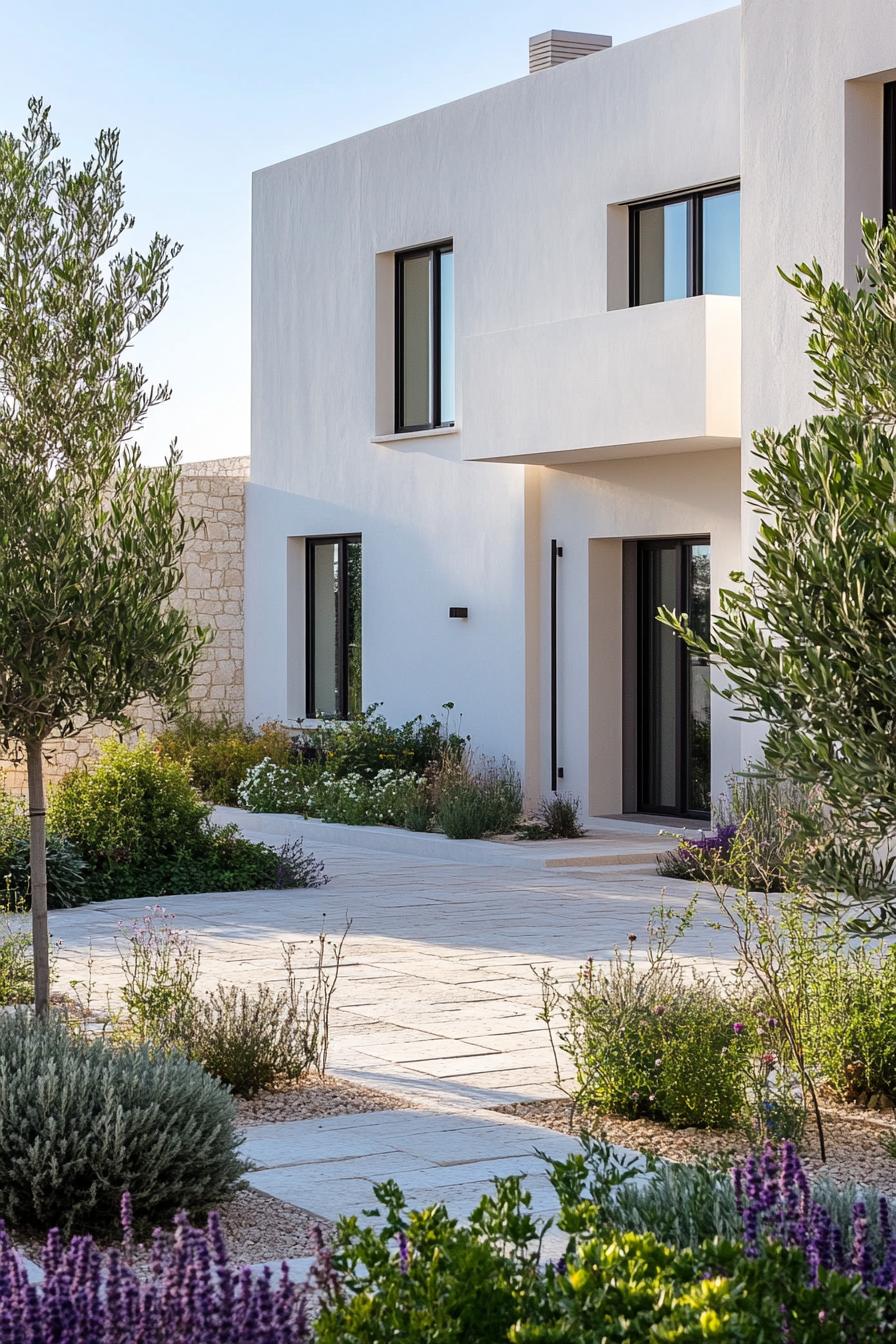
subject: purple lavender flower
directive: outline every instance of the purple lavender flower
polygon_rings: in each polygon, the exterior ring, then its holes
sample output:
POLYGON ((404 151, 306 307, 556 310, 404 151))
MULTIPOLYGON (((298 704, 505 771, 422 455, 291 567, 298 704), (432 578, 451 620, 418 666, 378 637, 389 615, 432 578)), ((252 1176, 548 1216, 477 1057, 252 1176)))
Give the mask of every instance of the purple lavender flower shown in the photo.
POLYGON ((809 1183, 793 1143, 787 1140, 778 1147, 767 1142, 760 1156, 752 1155, 733 1171, 735 1203, 742 1220, 744 1251, 751 1257, 759 1256, 767 1240, 802 1250, 806 1257, 809 1283, 818 1285, 821 1275, 832 1270, 858 1278, 863 1286, 896 1287, 896 1239, 892 1234, 892 1220, 888 1201, 882 1197, 879 1208, 880 1246, 875 1256, 865 1202, 858 1200, 853 1208, 851 1244, 847 1250, 841 1228, 835 1224, 826 1209, 813 1200, 809 1183))
POLYGON ((869 1244, 869 1225, 866 1207, 863 1201, 857 1200, 853 1207, 853 1216, 852 1221, 853 1235, 852 1267, 865 1285, 869 1284, 873 1278, 873 1265, 871 1252, 869 1244))
POLYGON ((712 832, 696 840, 683 841, 679 847, 680 851, 686 856, 689 851, 697 850, 706 853, 718 851, 722 857, 726 857, 730 851, 738 830, 737 825, 730 824, 719 826, 712 832))
POLYGON ((173 1238, 154 1232, 147 1277, 139 1278, 127 1260, 134 1238, 129 1199, 123 1199, 122 1216, 125 1251, 101 1252, 90 1237, 74 1237, 65 1245, 57 1230, 49 1232, 43 1257, 44 1282, 29 1286, 23 1262, 13 1248, 0 1219, 0 1342, 27 1340, 31 1344, 120 1344, 133 1340, 165 1340, 169 1344, 306 1344, 311 1338, 303 1293, 296 1290, 285 1264, 275 1285, 269 1269, 259 1275, 231 1263, 216 1214, 210 1214, 208 1231, 192 1226, 184 1213, 177 1216, 173 1238))

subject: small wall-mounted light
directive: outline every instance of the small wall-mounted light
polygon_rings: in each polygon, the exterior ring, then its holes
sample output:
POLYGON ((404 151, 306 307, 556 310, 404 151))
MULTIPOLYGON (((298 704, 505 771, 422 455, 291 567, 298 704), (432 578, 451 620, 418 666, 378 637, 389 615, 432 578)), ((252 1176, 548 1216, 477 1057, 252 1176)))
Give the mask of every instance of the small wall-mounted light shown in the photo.
POLYGON ((449 608, 449 618, 468 619, 468 607, 454 606, 449 608))

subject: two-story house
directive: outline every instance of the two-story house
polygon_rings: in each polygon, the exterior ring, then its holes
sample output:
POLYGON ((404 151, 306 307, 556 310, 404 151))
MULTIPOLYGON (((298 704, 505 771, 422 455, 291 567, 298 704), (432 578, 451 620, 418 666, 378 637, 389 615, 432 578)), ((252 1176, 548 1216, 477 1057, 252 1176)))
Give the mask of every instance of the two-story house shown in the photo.
POLYGON ((742 499, 753 429, 790 424, 812 411, 800 301, 776 271, 817 255, 829 276, 850 280, 859 254, 859 218, 896 204, 896 5, 890 0, 746 0, 743 5, 615 47, 608 37, 552 31, 532 40, 528 76, 258 171, 253 186, 252 440, 246 547, 246 707, 250 718, 312 719, 344 715, 377 700, 393 722, 453 701, 478 748, 518 762, 531 800, 556 788, 579 795, 586 815, 705 816, 727 773, 757 751, 760 734, 733 721, 724 700, 710 694, 708 669, 654 619, 659 603, 685 610, 706 629, 730 571, 746 566, 756 520, 742 499))

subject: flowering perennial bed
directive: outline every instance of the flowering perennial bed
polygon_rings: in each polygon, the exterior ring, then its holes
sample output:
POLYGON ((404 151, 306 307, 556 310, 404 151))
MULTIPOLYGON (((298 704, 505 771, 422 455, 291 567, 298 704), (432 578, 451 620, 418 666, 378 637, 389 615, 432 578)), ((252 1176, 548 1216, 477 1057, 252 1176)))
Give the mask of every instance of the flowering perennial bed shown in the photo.
POLYGON ((304 1295, 285 1267, 276 1283, 269 1271, 258 1274, 232 1264, 216 1213, 210 1214, 207 1233, 192 1226, 184 1213, 176 1217, 174 1238, 167 1238, 158 1230, 154 1233, 148 1268, 142 1276, 128 1260, 134 1244, 128 1196, 121 1201, 126 1250, 103 1253, 89 1236, 74 1236, 66 1245, 57 1230, 49 1233, 43 1255, 44 1282, 39 1286, 29 1285, 23 1263, 13 1250, 6 1230, 0 1222, 0 1338, 7 1344, 146 1344, 160 1340, 172 1344, 296 1344, 309 1338, 304 1295))
POLYGON ((410 809, 422 799, 424 788, 423 777, 413 772, 396 769, 382 769, 369 779, 356 771, 340 776, 326 770, 307 776, 298 771, 266 759, 248 771, 238 789, 238 802, 241 807, 257 812, 292 812, 343 824, 403 825, 410 809))
POLYGON ((102 1252, 90 1238, 49 1235, 44 1254, 45 1282, 32 1286, 0 1226, 0 1339, 6 1344, 302 1344, 379 1344, 400 1338, 403 1344, 584 1344, 641 1341, 779 1341, 784 1344, 856 1344, 892 1334, 896 1321, 896 1240, 889 1201, 881 1198, 872 1218, 861 1198, 850 1208, 816 1199, 791 1142, 755 1153, 732 1173, 730 1216, 721 1235, 668 1235, 666 1240, 634 1228, 639 1201, 645 1208, 651 1196, 635 1166, 618 1168, 607 1145, 595 1145, 550 1166, 568 1244, 560 1260, 543 1262, 539 1246, 546 1225, 530 1213, 530 1198, 517 1177, 501 1177, 465 1223, 450 1218, 442 1206, 410 1212, 397 1185, 389 1180, 373 1190, 383 1214, 380 1228, 361 1227, 354 1217, 340 1221, 329 1247, 318 1237, 315 1261, 306 1285, 294 1284, 285 1266, 278 1277, 233 1265, 215 1213, 204 1232, 178 1214, 173 1236, 155 1231, 144 1268, 133 1268, 134 1239, 128 1197, 123 1200, 124 1249, 102 1252))

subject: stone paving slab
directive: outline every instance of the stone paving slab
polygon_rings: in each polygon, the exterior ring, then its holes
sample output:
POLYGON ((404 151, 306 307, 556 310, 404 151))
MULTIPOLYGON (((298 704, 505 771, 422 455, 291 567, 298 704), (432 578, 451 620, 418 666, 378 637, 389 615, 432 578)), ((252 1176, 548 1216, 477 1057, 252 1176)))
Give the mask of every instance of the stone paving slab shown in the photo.
POLYGON ((248 1131, 243 1151, 255 1166, 246 1179, 255 1187, 331 1221, 347 1213, 375 1226, 380 1222, 369 1213, 375 1205, 374 1185, 393 1176, 403 1189, 410 1207, 419 1208, 437 1202, 444 1203, 450 1216, 465 1219, 499 1176, 520 1175, 532 1196, 532 1213, 548 1218, 557 1212, 557 1199, 545 1173, 546 1161, 535 1153, 537 1148, 551 1158, 562 1159, 579 1147, 575 1139, 503 1115, 402 1110, 320 1120, 305 1120, 263 1125, 248 1131))
MULTIPOLYGON (((535 972, 550 966, 562 984, 571 983, 585 958, 607 959, 632 931, 638 935, 637 956, 643 959, 647 920, 665 887, 667 904, 683 909, 694 886, 623 868, 534 870, 495 863, 368 851, 356 844, 314 844, 332 880, 325 889, 179 896, 164 900, 181 927, 195 931, 202 953, 202 983, 283 984, 282 943, 296 943, 295 966, 307 972, 314 962, 310 943, 326 911, 326 927, 338 933, 346 916, 353 921, 332 1009, 331 1070, 347 1077, 425 1103, 468 1109, 554 1095, 554 1062, 546 1030, 538 1020, 542 1000, 535 972)), ((147 903, 125 900, 51 913, 51 932, 62 941, 56 966, 59 983, 85 978, 85 953, 93 947, 96 1004, 115 991, 121 975, 115 945, 120 923, 142 918, 147 903)), ((705 922, 716 910, 707 894, 681 947, 682 955, 701 967, 712 967, 715 948, 721 965, 731 965, 731 948, 705 922)), ((245 834, 274 844, 287 838, 289 830, 256 832, 257 818, 239 813, 245 834)), ((490 850, 506 853, 513 846, 495 844, 490 850)), ((481 855, 481 842, 465 842, 481 855)))

